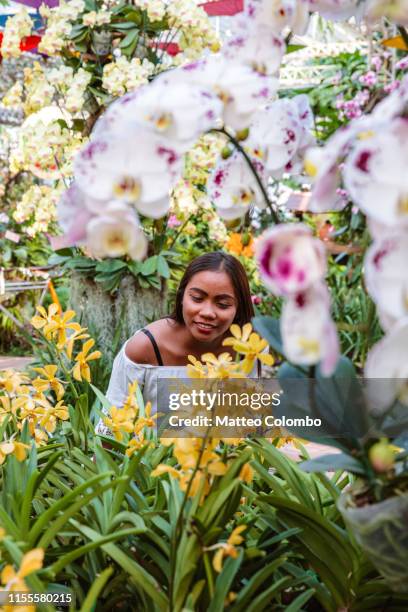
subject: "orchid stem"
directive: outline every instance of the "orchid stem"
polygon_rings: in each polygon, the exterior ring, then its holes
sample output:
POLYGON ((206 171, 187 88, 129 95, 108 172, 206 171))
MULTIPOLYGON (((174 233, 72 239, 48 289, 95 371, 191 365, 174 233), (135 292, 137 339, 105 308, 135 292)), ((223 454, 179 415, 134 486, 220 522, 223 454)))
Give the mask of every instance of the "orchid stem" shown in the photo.
POLYGON ((247 163, 263 196, 265 202, 271 214, 272 219, 276 225, 280 224, 280 221, 276 212, 273 207, 268 195, 267 191, 253 163, 251 159, 245 150, 237 139, 233 136, 224 128, 216 129, 210 131, 221 133, 225 135, 239 152, 241 153, 247 163))

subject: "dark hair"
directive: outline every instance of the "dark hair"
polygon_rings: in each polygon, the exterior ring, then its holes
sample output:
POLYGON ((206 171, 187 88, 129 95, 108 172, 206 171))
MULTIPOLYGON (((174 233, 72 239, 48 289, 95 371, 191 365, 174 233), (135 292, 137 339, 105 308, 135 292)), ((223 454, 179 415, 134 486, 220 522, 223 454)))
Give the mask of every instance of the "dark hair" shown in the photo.
POLYGON ((237 310, 234 322, 241 326, 249 322, 254 315, 254 310, 252 302, 248 279, 244 268, 237 258, 221 251, 213 251, 215 252, 206 253, 192 260, 186 269, 177 290, 174 310, 170 317, 180 323, 184 323, 182 304, 186 287, 194 275, 203 271, 223 271, 227 273, 232 283, 237 301, 237 310))

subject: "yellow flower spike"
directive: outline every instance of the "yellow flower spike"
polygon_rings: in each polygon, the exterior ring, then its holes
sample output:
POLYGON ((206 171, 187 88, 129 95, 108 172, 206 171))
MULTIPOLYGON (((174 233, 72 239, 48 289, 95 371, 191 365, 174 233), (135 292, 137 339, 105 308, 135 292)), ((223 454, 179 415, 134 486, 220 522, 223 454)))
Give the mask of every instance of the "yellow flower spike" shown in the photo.
POLYGON ((214 461, 208 464, 207 469, 208 471, 211 475, 220 476, 224 475, 227 471, 228 470, 228 466, 224 463, 222 461, 218 460, 219 461, 214 461))
POLYGON ((35 368, 31 368, 36 372, 43 375, 46 378, 37 378, 33 380, 32 384, 35 389, 39 392, 43 392, 47 390, 52 389, 56 395, 58 401, 63 397, 65 392, 62 381, 55 377, 58 370, 58 365, 46 365, 45 367, 35 368))
POLYGON ((25 384, 29 382, 29 378, 25 375, 15 371, 16 370, 9 369, 1 372, 0 377, 0 388, 2 388, 9 394, 15 394, 19 392, 21 387, 25 384))
POLYGON ((30 449, 30 445, 19 442, 13 442, 14 448, 13 453, 17 460, 21 462, 25 460, 27 455, 27 450, 30 449))
POLYGON ((117 441, 122 441, 124 436, 122 435, 125 433, 132 433, 134 428, 133 419, 133 411, 125 410, 123 408, 119 409, 113 405, 110 409, 109 416, 104 417, 103 421, 107 427, 111 430, 114 436, 117 441))
POLYGON ((88 382, 91 382, 90 368, 89 367, 88 362, 97 359, 99 359, 102 355, 100 351, 95 351, 88 355, 89 352, 96 342, 92 339, 88 339, 84 344, 81 351, 75 358, 76 363, 72 371, 73 375, 76 380, 81 381, 84 379, 88 382))
POLYGON ((249 484, 252 482, 254 475, 254 471, 250 464, 246 463, 242 468, 238 477, 241 480, 249 484))
POLYGON ((38 330, 42 329, 46 325, 50 323, 58 313, 58 306, 55 304, 51 304, 48 310, 48 314, 44 307, 40 306, 37 306, 36 309, 41 315, 35 315, 30 321, 34 328, 38 330))
POLYGON ((74 346, 75 342, 90 338, 89 334, 85 333, 87 330, 87 328, 81 328, 73 332, 68 338, 66 344, 64 348, 67 356, 69 360, 71 360, 74 346))
POLYGON ((164 474, 168 473, 172 476, 177 479, 180 479, 181 475, 179 471, 174 468, 174 467, 163 464, 160 464, 151 472, 151 476, 156 477, 162 476, 164 474))
MULTIPOLYGON (((16 592, 28 592, 29 590, 24 580, 25 577, 43 567, 44 551, 41 547, 30 551, 24 555, 21 562, 20 569, 16 572, 12 565, 9 564, 4 567, 1 573, 1 581, 7 591, 16 592)), ((35 612, 35 606, 27 605, 20 609, 24 612, 35 612)), ((6 611, 12 610, 12 606, 7 606, 3 609, 6 611)))
POLYGON ((206 548, 205 550, 217 550, 214 556, 213 561, 213 566, 216 572, 219 573, 223 570, 222 569, 223 560, 225 556, 229 556, 237 559, 238 553, 238 549, 237 551, 236 546, 242 543, 244 539, 240 534, 246 529, 246 525, 240 525, 233 530, 228 539, 226 543, 220 543, 206 548))
POLYGON ((25 554, 22 560, 19 572, 20 577, 23 578, 35 571, 42 568, 44 556, 44 551, 42 548, 38 548, 32 550, 25 554))

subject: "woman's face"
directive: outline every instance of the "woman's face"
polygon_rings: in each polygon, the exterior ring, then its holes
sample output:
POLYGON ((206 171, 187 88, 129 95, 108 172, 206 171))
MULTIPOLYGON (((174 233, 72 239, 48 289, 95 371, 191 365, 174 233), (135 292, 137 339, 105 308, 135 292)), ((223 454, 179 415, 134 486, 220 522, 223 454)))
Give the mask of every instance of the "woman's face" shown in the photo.
POLYGON ((211 343, 226 332, 234 321, 237 310, 237 301, 232 283, 228 274, 223 271, 201 271, 192 277, 186 287, 183 299, 183 316, 185 324, 194 338, 199 341, 211 343))

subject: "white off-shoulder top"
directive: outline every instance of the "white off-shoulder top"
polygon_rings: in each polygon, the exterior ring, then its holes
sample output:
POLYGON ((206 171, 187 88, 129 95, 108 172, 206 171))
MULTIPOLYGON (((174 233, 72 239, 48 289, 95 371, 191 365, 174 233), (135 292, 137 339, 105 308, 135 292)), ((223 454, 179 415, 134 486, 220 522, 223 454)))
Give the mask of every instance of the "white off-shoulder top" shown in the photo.
MULTIPOLYGON (((157 380, 160 378, 188 378, 186 366, 164 366, 145 364, 138 364, 132 361, 126 354, 126 348, 129 338, 124 344, 114 360, 111 376, 106 396, 110 404, 119 408, 124 404, 128 394, 129 384, 137 380, 143 395, 146 404, 149 400, 152 405, 152 413, 155 413, 157 409, 157 380)), ((99 435, 112 436, 111 430, 100 419, 96 427, 95 432, 99 435)), ((258 367, 256 363, 255 366, 248 377, 255 378, 258 376, 258 367)), ((103 413, 107 414, 107 409, 102 409, 103 413)), ((138 330, 135 335, 141 331, 142 330, 138 330)))

